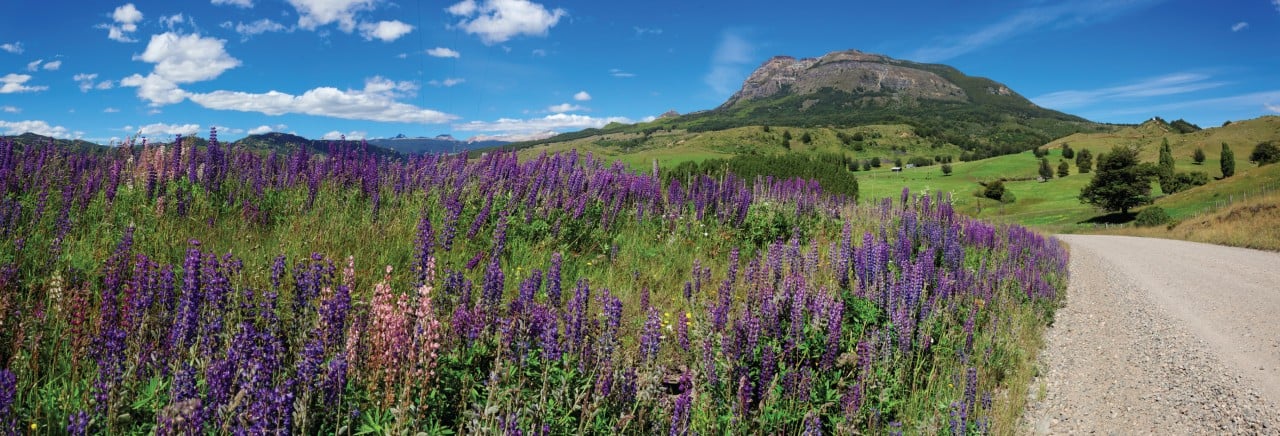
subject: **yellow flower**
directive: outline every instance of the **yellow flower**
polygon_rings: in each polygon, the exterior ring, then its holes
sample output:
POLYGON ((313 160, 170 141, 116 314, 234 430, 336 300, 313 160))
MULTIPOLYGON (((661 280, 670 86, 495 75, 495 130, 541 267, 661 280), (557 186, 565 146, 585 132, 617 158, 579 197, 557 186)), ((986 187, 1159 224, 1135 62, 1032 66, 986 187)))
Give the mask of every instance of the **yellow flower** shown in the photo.
POLYGON ((30 424, 30 429, 33 431, 37 429, 37 424, 33 422, 33 423, 30 424))

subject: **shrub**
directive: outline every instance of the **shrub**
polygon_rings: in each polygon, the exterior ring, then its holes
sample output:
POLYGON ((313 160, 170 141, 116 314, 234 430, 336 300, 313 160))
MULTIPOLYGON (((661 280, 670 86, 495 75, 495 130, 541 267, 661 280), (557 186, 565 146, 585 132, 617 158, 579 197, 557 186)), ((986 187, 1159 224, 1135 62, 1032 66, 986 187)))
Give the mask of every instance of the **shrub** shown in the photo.
POLYGON ((1194 163, 1198 165, 1202 165, 1206 159, 1206 156, 1202 148, 1197 148, 1193 154, 1193 159, 1194 163))
POLYGON ((1000 200, 1004 197, 1006 190, 1002 180, 996 180, 987 184, 983 192, 983 196, 995 200, 1000 200))
POLYGON ((1273 163, 1280 162, 1280 146, 1277 146, 1276 141, 1268 141, 1257 144, 1250 155, 1249 160, 1260 166, 1273 163))
POLYGON ((1067 177, 1069 174, 1069 164, 1065 161, 1061 161, 1057 169, 1057 176, 1061 178, 1062 177, 1067 177))
POLYGON ((1167 224, 1170 220, 1170 218, 1165 210, 1158 206, 1150 206, 1140 211, 1136 217, 1135 224, 1141 227, 1152 227, 1167 224))
POLYGON ((1225 141, 1222 145, 1221 157, 1220 161, 1223 178, 1225 178, 1233 176, 1235 172, 1235 168, 1234 153, 1225 141))
POLYGON ((951 175, 953 171, 952 165, 948 163, 945 163, 941 165, 941 169, 944 175, 951 175))

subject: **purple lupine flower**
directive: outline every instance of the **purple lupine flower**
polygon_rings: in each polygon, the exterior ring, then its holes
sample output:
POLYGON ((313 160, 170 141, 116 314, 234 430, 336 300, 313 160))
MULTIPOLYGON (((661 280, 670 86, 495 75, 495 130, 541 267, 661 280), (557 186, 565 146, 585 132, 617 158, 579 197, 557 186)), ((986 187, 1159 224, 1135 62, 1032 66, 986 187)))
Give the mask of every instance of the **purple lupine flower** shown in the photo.
POLYGON ((553 309, 540 305, 534 307, 532 324, 535 326, 536 333, 543 358, 549 361, 559 360, 561 354, 561 348, 559 342, 558 318, 553 309))
POLYGON ((552 254, 550 263, 550 267, 547 274, 547 284, 546 291, 549 303, 555 306, 559 306, 561 301, 562 287, 561 276, 562 258, 561 253, 557 252, 552 254))
POLYGON ((818 414, 810 412, 804 419, 805 426, 801 436, 822 436, 822 422, 821 418, 818 414))
POLYGON ((678 316, 678 320, 676 326, 678 343, 682 349, 686 352, 690 351, 691 344, 688 332, 689 322, 688 313, 680 313, 678 316))
POLYGON ((661 321, 657 309, 650 307, 648 310, 648 316, 640 338, 640 360, 645 363, 651 363, 657 356, 660 349, 661 341, 661 321))
POLYGON ((497 308, 502 297, 505 279, 498 257, 494 256, 490 261, 486 270, 481 301, 483 306, 490 309, 497 308))
POLYGON ((673 406, 669 431, 669 436, 683 436, 689 434, 689 422, 691 413, 692 393, 692 389, 683 387, 684 383, 689 380, 689 376, 687 372, 681 377, 681 383, 683 391, 677 398, 673 406))
POLYGON ((512 301, 511 306, 512 312, 516 314, 524 313, 525 309, 532 307, 534 303, 537 290, 541 287, 542 277, 542 270, 534 269, 531 273, 529 278, 522 282, 519 289, 519 293, 516 300, 512 301))
POLYGON ((836 355, 839 353, 839 346, 841 334, 844 306, 842 302, 834 302, 828 313, 826 352, 822 356, 820 367, 825 370, 830 369, 835 360, 836 355))
POLYGON ((68 424, 65 429, 68 434, 75 436, 82 436, 88 434, 88 430, 90 419, 89 414, 85 411, 81 410, 68 416, 68 424))
POLYGON ((345 389, 347 382, 347 371, 348 365, 343 355, 339 354, 328 363, 327 374, 322 387, 324 394, 324 403, 326 407, 332 408, 336 406, 345 389))
POLYGON ((5 434, 17 434, 17 417, 13 407, 16 394, 16 388, 17 380, 15 375, 7 369, 0 368, 0 430, 5 430, 5 434))

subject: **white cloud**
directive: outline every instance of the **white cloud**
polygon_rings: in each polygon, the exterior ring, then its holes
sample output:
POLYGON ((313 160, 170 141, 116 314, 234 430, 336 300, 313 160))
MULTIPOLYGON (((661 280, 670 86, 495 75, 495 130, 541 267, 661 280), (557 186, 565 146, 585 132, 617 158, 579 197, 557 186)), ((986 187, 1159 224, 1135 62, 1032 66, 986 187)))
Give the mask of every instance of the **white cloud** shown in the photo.
POLYGON ((30 120, 9 122, 9 121, 0 120, 0 129, 3 129, 5 135, 19 135, 27 132, 50 137, 67 139, 71 137, 68 130, 64 127, 60 126, 51 126, 47 122, 39 120, 30 120))
POLYGON ((1271 2, 1274 7, 1276 8, 1277 12, 1280 12, 1280 0, 1272 0, 1271 2))
POLYGON ((664 32, 662 28, 647 28, 636 26, 633 27, 636 37, 641 37, 645 35, 645 34, 660 35, 664 32))
POLYGON ((547 55, 547 51, 544 49, 535 49, 531 51, 531 55, 535 57, 544 57, 547 55))
POLYGON ((200 105, 209 109, 255 112, 271 115, 294 113, 347 119, 392 122, 433 124, 453 121, 456 116, 399 102, 394 99, 412 92, 416 87, 410 82, 394 82, 378 77, 367 79, 365 89, 345 91, 330 87, 322 87, 309 90, 301 95, 293 95, 273 90, 266 93, 250 93, 235 91, 217 91, 200 94, 190 94, 187 98, 200 105))
POLYGON ((551 137, 559 134, 554 131, 544 131, 542 132, 521 133, 515 134, 479 135, 472 136, 466 140, 469 142, 474 142, 494 140, 499 141, 515 142, 539 140, 551 137))
POLYGON ((62 64, 62 60, 56 60, 46 63, 41 67, 45 70, 50 71, 55 71, 59 69, 62 64))
POLYGON ((181 24, 185 22, 185 18, 182 12, 174 15, 168 16, 161 16, 160 21, 161 25, 171 30, 173 30, 176 25, 181 24))
POLYGON ((611 76, 618 78, 631 78, 636 76, 635 74, 627 72, 616 68, 614 68, 609 70, 611 76))
POLYGON ((547 109, 548 112, 556 113, 560 113, 582 111, 587 109, 579 105, 567 103, 564 103, 556 105, 550 106, 547 109))
POLYGON ((233 24, 229 21, 223 22, 220 26, 227 29, 231 29, 241 35, 242 41, 247 41, 250 37, 261 34, 272 32, 293 32, 294 27, 287 27, 282 24, 265 18, 248 23, 238 22, 233 24))
POLYGON ((1272 90, 1232 96, 1183 101, 1149 106, 1123 108, 1096 112, 1089 115, 1099 118, 1104 118, 1131 115, 1142 115, 1148 117, 1154 114, 1165 114, 1177 111, 1196 111, 1218 113, 1229 111, 1235 111, 1252 112, 1260 110, 1269 110, 1280 109, 1280 105, 1276 105, 1272 102, 1280 101, 1280 90, 1272 90))
POLYGON ((27 71, 38 71, 40 65, 43 61, 43 59, 38 59, 26 64, 27 71))
POLYGON ((427 54, 433 57, 444 58, 459 58, 460 54, 459 52, 449 48, 443 47, 436 47, 426 51, 427 54))
POLYGON ((1181 94, 1219 87, 1226 83, 1208 81, 1211 77, 1204 74, 1183 72, 1145 79, 1134 83, 1092 90, 1070 90, 1054 92, 1031 99, 1039 106, 1062 110, 1085 107, 1112 100, 1127 100, 1181 94))
POLYGON ((30 75, 10 73, 4 76, 0 77, 0 94, 4 94, 30 92, 37 92, 47 90, 48 86, 28 86, 24 84, 32 78, 30 75))
POLYGON ((15 42, 13 43, 8 43, 0 44, 0 50, 10 53, 15 54, 23 54, 24 50, 21 42, 15 42))
POLYGON ((335 130, 326 133, 320 138, 324 140, 339 140, 344 138, 348 140, 359 140, 367 137, 367 132, 363 131, 352 131, 345 134, 335 130))
POLYGON ((582 115, 560 113, 533 119, 518 119, 502 118, 494 122, 472 121, 467 123, 453 124, 453 129, 457 131, 520 133, 527 133, 542 132, 553 130, 599 128, 613 122, 626 123, 634 123, 631 119, 624 117, 611 117, 599 118, 582 115))
MULTIPOLYGON (((155 123, 144 126, 138 127, 136 131, 142 136, 163 135, 182 135, 187 136, 197 134, 200 130, 200 124, 175 124, 155 123)), ((131 125, 124 128, 127 131, 134 131, 131 125)))
POLYGON ((240 135, 245 133, 244 129, 228 127, 229 126, 215 125, 214 128, 220 133, 230 134, 235 135, 240 135))
POLYGON ((573 95, 573 99, 576 101, 589 101, 593 98, 590 94, 585 91, 581 91, 573 95))
POLYGON ((106 107, 108 108, 104 108, 103 112, 106 113, 118 113, 119 109, 111 107, 106 107))
POLYGON ((718 97, 726 97, 738 89, 742 81, 748 74, 747 68, 754 58, 754 46, 735 31, 725 31, 712 56, 710 70, 704 77, 704 81, 718 97))
POLYGON ((471 0, 465 0, 446 9, 450 14, 460 17, 457 27, 470 34, 478 35, 486 45, 501 43, 519 35, 544 36, 568 13, 559 7, 549 11, 543 5, 526 0, 484 0, 482 4, 471 0))
POLYGON ((120 42, 137 42, 128 36, 137 30, 137 23, 143 19, 143 15, 131 2, 115 8, 112 14, 113 24, 102 24, 95 27, 108 29, 109 33, 108 38, 120 42))
POLYGON ((85 93, 94 87, 94 81, 99 75, 95 73, 80 73, 73 76, 73 80, 77 82, 80 90, 85 93))
POLYGON ((377 2, 376 0, 288 0, 288 3, 294 7, 299 17, 298 26, 307 30, 313 30, 320 26, 337 23, 340 30, 346 33, 351 33, 357 26, 355 13, 362 11, 372 10, 377 2))
POLYGON ((236 6, 242 8, 252 8, 253 4, 252 0, 211 0, 212 5, 227 5, 236 6))
POLYGON ((1238 32, 1245 29, 1249 27, 1249 23, 1245 22, 1239 22, 1231 26, 1231 30, 1234 32, 1238 32))
POLYGON ((384 42, 392 42, 409 33, 415 28, 415 27, 397 20, 391 21, 380 21, 376 23, 363 23, 359 24, 360 31, 365 40, 369 40, 378 39, 384 42))
POLYGON ((1280 104, 1278 104, 1264 103, 1263 105, 1266 110, 1276 113, 1280 113, 1280 104))
POLYGON ((110 89, 114 86, 114 82, 110 80, 105 80, 98 83, 94 88, 100 90, 105 90, 110 89))
POLYGON ((138 87, 137 96, 149 102, 153 106, 179 103, 188 97, 188 93, 180 88, 174 83, 154 73, 143 76, 136 74, 120 80, 120 87, 138 87))
POLYGON ((248 134, 253 135, 265 134, 266 133, 284 131, 289 127, 284 124, 277 124, 273 126, 266 125, 262 125, 248 130, 248 134))
POLYGON ((6 105, 7 106, 0 106, 0 112, 11 113, 17 113, 21 112, 21 109, 14 106, 10 106, 6 105))
POLYGON ((1165 0, 1140 0, 1124 1, 1102 0, 1083 0, 1071 2, 1051 2, 1044 6, 1036 6, 1020 10, 1011 15, 968 34, 944 38, 932 45, 918 49, 905 58, 921 62, 941 62, 1027 33, 1047 29, 1058 30, 1088 25, 1108 20, 1131 10, 1139 9, 1165 0))
POLYGON ((442 80, 432 80, 427 83, 431 85, 439 87, 441 86, 446 87, 451 87, 465 82, 465 79, 459 78, 447 78, 442 80))
POLYGON ((133 59, 155 64, 154 73, 165 79, 175 83, 189 83, 213 79, 225 71, 241 65, 240 61, 230 56, 225 50, 225 40, 201 36, 196 34, 182 35, 172 32, 153 35, 145 51, 140 55, 135 55, 133 59))

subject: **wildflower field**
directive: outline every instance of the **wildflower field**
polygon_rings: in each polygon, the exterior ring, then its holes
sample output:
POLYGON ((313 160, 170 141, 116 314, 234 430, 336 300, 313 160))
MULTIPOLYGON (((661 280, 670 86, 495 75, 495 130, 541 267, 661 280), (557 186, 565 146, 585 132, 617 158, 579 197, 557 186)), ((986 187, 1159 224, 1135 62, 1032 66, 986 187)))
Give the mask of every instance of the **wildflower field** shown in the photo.
POLYGON ((265 153, 223 146, 212 137, 207 147, 132 143, 97 153, 0 143, 0 433, 145 434, 797 434, 1010 432, 1020 413, 1035 347, 1065 289, 1067 252, 1058 242, 1017 226, 994 226, 956 214, 947 198, 903 191, 899 198, 867 201, 824 193, 815 181, 697 177, 665 182, 658 169, 636 173, 625 166, 570 152, 518 160, 514 153, 413 156, 399 161, 371 153, 358 143, 335 142, 325 155, 265 153))

